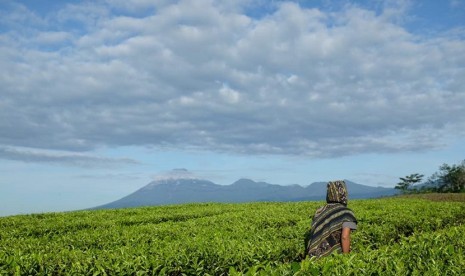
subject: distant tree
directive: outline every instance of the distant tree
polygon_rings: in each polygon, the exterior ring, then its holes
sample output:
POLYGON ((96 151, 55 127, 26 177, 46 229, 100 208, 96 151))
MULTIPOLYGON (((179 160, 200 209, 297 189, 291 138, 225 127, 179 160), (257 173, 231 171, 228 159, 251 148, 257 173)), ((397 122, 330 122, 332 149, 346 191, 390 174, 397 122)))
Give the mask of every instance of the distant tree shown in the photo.
POLYGON ((406 192, 415 184, 421 182, 424 175, 416 173, 414 174, 412 174, 405 177, 400 177, 401 182, 398 183, 396 187, 395 185, 395 189, 398 189, 405 193, 406 192))
POLYGON ((439 171, 433 174, 428 180, 429 183, 436 186, 439 192, 465 192, 465 159, 457 165, 452 165, 444 164, 440 166, 439 171))

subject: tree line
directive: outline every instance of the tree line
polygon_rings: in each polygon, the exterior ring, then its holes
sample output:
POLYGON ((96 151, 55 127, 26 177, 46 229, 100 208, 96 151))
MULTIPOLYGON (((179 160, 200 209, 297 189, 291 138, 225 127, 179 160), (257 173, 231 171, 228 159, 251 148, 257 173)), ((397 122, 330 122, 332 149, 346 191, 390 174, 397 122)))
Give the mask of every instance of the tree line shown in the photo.
POLYGON ((404 177, 400 177, 400 182, 394 187, 400 190, 404 193, 424 193, 433 192, 446 193, 455 192, 453 193, 465 192, 465 159, 459 163, 451 165, 445 163, 440 166, 438 171, 433 174, 424 182, 422 182, 424 175, 416 173, 408 175, 404 177))

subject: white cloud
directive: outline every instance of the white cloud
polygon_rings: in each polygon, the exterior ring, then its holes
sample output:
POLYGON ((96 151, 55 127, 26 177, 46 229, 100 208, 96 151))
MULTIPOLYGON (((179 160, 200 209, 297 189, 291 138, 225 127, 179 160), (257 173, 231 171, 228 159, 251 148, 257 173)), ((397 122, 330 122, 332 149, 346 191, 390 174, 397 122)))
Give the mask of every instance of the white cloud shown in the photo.
POLYGON ((23 31, 29 29, 40 28, 46 25, 46 20, 45 20, 31 11, 25 6, 21 4, 11 1, 6 3, 1 3, 5 9, 0 10, 0 26, 6 26, 12 28, 20 29, 23 31))
POLYGON ((219 91, 220 95, 222 96, 225 101, 231 104, 235 104, 239 102, 241 97, 239 92, 235 90, 230 88, 226 85, 223 84, 223 85, 219 91))
POLYGON ((187 170, 188 169, 181 168, 177 168, 179 169, 174 169, 170 171, 162 172, 152 177, 154 181, 174 180, 187 179, 200 179, 194 173, 187 170))
POLYGON ((65 32, 42 32, 37 35, 36 42, 40 44, 53 44, 65 42, 72 37, 69 33, 65 32))
POLYGON ((388 152, 429 149, 442 146, 448 138, 462 136, 465 98, 465 43, 459 36, 423 37, 410 33, 399 23, 398 16, 408 11, 404 6, 389 5, 381 14, 355 6, 331 12, 303 8, 294 3, 282 3, 275 6, 276 12, 257 19, 241 13, 248 1, 235 5, 214 1, 186 1, 154 3, 136 0, 131 8, 123 1, 108 1, 120 10, 117 15, 103 2, 69 5, 62 10, 42 18, 28 10, 25 26, 14 25, 14 17, 1 19, 11 30, 0 36, 0 83, 2 87, 0 102, 0 143, 12 147, 45 148, 52 150, 85 151, 107 145, 116 146, 130 145, 198 149, 256 154, 263 153, 321 156, 333 156, 372 152, 388 152), (69 41, 55 50, 43 50, 30 43, 29 32, 41 42, 69 41), (49 25, 56 22, 71 25, 70 30, 58 30, 49 25), (144 7, 154 7, 152 13, 141 16, 144 7), (33 22, 39 21, 43 24, 35 30, 33 22))

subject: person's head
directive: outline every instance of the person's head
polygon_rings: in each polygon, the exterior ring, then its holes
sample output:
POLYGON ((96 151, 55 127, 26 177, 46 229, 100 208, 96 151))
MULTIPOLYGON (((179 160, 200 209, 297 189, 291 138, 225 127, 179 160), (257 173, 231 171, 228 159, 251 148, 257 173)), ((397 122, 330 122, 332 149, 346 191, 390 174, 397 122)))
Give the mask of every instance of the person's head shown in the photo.
POLYGON ((327 187, 327 195, 326 199, 327 203, 340 203, 346 205, 347 205, 348 195, 346 185, 344 181, 338 180, 339 181, 334 181, 328 182, 327 187))

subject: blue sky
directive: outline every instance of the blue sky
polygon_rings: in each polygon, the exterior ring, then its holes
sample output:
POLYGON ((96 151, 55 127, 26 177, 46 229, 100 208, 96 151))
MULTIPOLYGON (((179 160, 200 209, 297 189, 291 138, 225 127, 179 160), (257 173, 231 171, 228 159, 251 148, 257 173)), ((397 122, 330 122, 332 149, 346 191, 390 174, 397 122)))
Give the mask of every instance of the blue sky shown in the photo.
POLYGON ((155 179, 178 176, 179 169, 188 169, 188 175, 226 185, 243 178, 283 185, 294 184, 308 185, 312 182, 345 179, 372 186, 394 187, 400 177, 413 173, 429 176, 443 163, 456 164, 465 158, 465 1, 380 1, 289 1, 239 0, 157 1, 141 0, 51 1, 0 1, 0 215, 75 210, 101 205, 123 197, 155 179))

